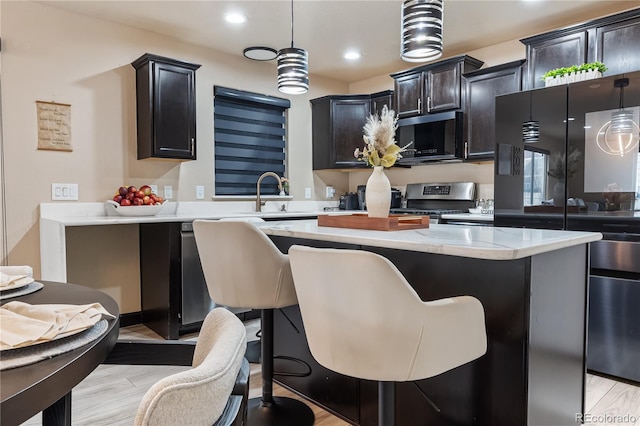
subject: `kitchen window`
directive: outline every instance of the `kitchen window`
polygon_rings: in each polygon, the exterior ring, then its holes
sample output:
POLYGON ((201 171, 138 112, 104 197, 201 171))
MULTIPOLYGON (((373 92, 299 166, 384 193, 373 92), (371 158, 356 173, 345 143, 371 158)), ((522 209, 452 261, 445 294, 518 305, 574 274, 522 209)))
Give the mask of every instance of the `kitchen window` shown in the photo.
MULTIPOLYGON (((223 87, 214 85, 214 134, 215 196, 233 196, 256 195, 256 186, 259 176, 265 172, 271 171, 283 177, 286 171, 286 115, 291 102, 285 99, 223 87)), ((261 185, 261 195, 278 195, 279 191, 276 179, 265 179, 261 185)))

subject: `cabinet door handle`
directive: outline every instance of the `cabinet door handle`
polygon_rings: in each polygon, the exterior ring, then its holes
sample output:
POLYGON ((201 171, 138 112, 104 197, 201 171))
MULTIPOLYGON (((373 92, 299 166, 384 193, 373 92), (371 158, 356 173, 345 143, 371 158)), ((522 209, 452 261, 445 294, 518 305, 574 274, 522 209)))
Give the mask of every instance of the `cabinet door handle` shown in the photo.
POLYGON ((464 158, 467 159, 468 159, 469 149, 469 145, 468 141, 465 141, 464 146, 464 158))
POLYGON ((194 148, 195 142, 194 138, 191 138, 191 154, 193 157, 194 153, 194 148))
POLYGON ((420 98, 418 98, 417 101, 417 109, 418 113, 422 114, 422 103, 420 98))
POLYGON ((429 97, 431 96, 427 97, 427 112, 431 112, 431 97, 429 97))

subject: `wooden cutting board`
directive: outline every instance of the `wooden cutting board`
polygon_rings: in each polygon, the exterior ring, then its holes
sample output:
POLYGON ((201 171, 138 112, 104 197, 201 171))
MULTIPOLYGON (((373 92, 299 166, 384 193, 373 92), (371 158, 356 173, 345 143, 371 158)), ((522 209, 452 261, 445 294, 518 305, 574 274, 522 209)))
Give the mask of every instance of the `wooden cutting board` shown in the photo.
POLYGON ((365 213, 358 213, 347 215, 318 215, 318 225, 321 226, 359 229, 378 230, 388 231, 427 228, 429 227, 429 216, 391 214, 386 218, 371 218, 365 213))

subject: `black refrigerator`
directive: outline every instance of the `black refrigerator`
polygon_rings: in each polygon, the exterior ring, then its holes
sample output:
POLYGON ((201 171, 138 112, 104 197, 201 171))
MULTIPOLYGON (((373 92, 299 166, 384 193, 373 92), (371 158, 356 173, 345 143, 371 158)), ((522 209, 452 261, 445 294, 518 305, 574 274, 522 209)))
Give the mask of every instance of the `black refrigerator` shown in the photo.
POLYGON ((496 154, 494 184, 494 226, 596 231, 603 233, 603 241, 591 243, 587 346, 587 368, 592 371, 640 383, 640 157, 638 140, 640 136, 640 71, 543 88, 496 97, 496 154))

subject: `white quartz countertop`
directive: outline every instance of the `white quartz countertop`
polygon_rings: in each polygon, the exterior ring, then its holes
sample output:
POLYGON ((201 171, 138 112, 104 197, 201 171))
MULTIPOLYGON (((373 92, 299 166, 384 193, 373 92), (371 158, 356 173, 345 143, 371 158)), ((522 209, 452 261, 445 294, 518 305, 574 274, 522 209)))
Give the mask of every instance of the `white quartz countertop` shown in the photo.
POLYGON ((443 219, 452 220, 463 220, 477 222, 493 222, 493 214, 484 214, 476 213, 478 214, 470 213, 460 213, 458 214, 443 214, 442 217, 443 219))
MULTIPOLYGON (((51 203, 44 203, 40 205, 40 215, 41 219, 53 221, 64 226, 80 226, 175 222, 188 222, 198 219, 216 219, 234 217, 260 217, 266 219, 273 219, 303 217, 315 217, 320 214, 327 214, 326 208, 332 209, 337 208, 337 202, 298 202, 288 201, 282 202, 268 201, 261 212, 255 212, 255 202, 182 202, 178 203, 174 202, 167 203, 159 213, 153 216, 121 216, 105 207, 104 203, 77 203, 73 204, 51 203), (279 210, 284 206, 285 210, 279 210)), ((331 214, 341 214, 354 213, 349 211, 336 211, 331 214)))
POLYGON ((431 224, 429 228, 397 231, 380 231, 318 226, 315 220, 277 221, 257 224, 266 234, 270 235, 337 242, 431 253, 494 260, 509 260, 527 257, 576 245, 584 244, 602 239, 602 234, 591 232, 567 231, 532 229, 431 224))

